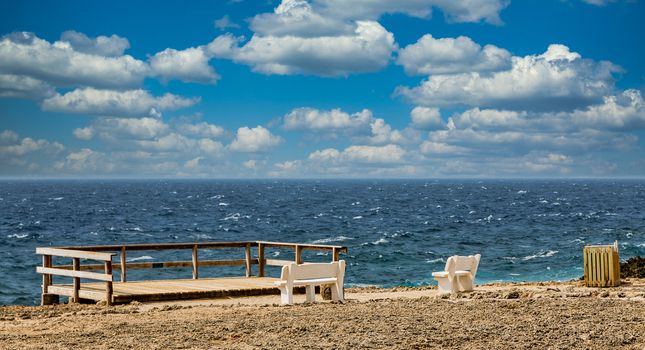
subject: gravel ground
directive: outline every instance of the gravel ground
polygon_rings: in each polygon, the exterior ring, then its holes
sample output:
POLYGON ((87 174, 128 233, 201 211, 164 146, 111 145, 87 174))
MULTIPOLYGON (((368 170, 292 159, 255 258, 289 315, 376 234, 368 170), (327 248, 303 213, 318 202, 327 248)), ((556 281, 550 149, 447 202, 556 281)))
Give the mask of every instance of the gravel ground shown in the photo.
POLYGON ((373 290, 349 289, 345 303, 329 302, 288 306, 270 304, 202 305, 179 304, 147 306, 141 304, 108 307, 92 305, 60 305, 41 307, 14 306, 0 307, 0 349, 57 349, 80 348, 105 349, 291 349, 295 348, 328 349, 382 348, 393 349, 512 349, 516 348, 553 349, 593 349, 598 348, 645 349, 645 280, 635 280, 623 287, 602 290, 581 288, 572 284, 533 284, 488 286, 475 292, 443 298, 430 290, 428 296, 419 296, 418 290, 373 290))

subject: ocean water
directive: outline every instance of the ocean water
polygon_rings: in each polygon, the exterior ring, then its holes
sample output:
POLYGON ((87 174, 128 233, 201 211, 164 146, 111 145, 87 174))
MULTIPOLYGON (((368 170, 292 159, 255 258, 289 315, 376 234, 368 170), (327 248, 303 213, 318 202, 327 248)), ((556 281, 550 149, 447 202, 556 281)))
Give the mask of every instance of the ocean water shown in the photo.
MULTIPOLYGON (((38 304, 41 278, 34 270, 41 262, 34 248, 45 246, 208 241, 262 240, 347 245, 350 253, 341 255, 348 262, 347 281, 349 285, 422 285, 434 283, 430 272, 442 269, 449 255, 482 253, 477 282, 555 280, 578 278, 582 275, 582 249, 585 244, 604 244, 619 240, 621 259, 645 254, 645 180, 604 181, 596 180, 431 180, 325 180, 183 181, 177 180, 5 181, 0 182, 0 304, 38 304)), ((129 279, 147 278, 188 278, 191 269, 129 270, 129 279)), ((130 252, 128 261, 190 260, 190 252, 149 252, 130 252)), ((231 249, 200 251, 200 257, 212 259, 243 258, 243 251, 231 249)), ((200 268, 200 277, 242 275, 242 267, 200 268)), ((287 250, 268 250, 267 258, 292 259, 293 253, 287 250)), ((330 255, 307 251, 305 260, 329 261, 330 255)), ((271 268, 268 274, 279 275, 278 268, 271 268)))

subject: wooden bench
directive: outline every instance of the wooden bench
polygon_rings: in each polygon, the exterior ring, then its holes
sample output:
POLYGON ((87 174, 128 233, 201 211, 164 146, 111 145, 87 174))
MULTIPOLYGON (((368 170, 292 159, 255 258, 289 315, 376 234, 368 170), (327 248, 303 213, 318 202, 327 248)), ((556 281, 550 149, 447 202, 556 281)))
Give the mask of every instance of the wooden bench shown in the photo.
POLYGON ((345 270, 345 261, 342 260, 330 263, 309 263, 301 264, 291 263, 282 267, 280 281, 274 282, 281 292, 281 302, 284 306, 293 304, 293 286, 305 286, 306 290, 306 300, 309 302, 315 302, 315 286, 332 285, 331 290, 332 300, 339 301, 344 300, 344 294, 343 285, 345 270))

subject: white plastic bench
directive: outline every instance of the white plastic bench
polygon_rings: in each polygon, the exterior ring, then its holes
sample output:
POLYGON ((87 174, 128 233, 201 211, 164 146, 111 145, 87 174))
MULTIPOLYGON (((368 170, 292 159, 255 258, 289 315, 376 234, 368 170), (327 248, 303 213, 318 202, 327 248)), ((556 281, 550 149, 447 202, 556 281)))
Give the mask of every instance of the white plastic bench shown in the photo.
POLYGON ((343 285, 345 270, 345 260, 329 263, 311 263, 299 264, 293 263, 283 266, 281 273, 281 280, 275 282, 281 292, 281 302, 284 306, 293 304, 293 287, 302 286, 306 286, 306 300, 309 302, 315 302, 315 286, 330 285, 334 286, 331 288, 332 300, 340 301, 344 300, 344 294, 343 285))
POLYGON ((434 279, 438 281, 439 293, 442 294, 473 290, 473 285, 481 255, 477 253, 476 255, 466 256, 453 256, 449 257, 446 263, 444 271, 431 273, 434 279))

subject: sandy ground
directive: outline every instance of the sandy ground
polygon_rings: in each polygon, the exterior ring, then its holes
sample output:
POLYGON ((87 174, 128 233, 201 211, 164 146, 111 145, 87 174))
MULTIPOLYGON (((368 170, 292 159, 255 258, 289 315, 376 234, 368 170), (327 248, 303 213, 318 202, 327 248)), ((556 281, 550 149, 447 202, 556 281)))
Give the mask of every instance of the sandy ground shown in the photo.
MULTIPOLYGON (((400 288, 394 289, 360 288, 347 289, 345 303, 322 302, 279 307, 279 296, 271 296, 126 305, 110 307, 91 305, 59 305, 43 307, 10 306, 0 308, 0 349, 58 349, 81 348, 106 349, 288 349, 297 348, 344 349, 367 348, 405 349, 448 348, 467 349, 516 348, 555 349, 617 348, 622 349, 645 349, 645 280, 627 280, 620 288, 600 289, 581 287, 579 282, 555 283, 502 284, 478 286, 475 292, 441 297, 433 288, 400 288)), ((299 295, 295 301, 302 302, 305 296, 299 295)))

